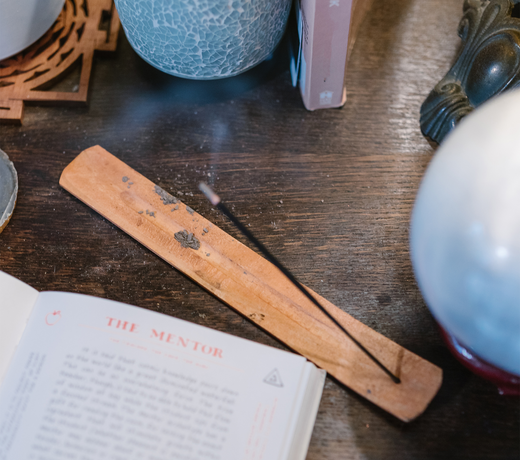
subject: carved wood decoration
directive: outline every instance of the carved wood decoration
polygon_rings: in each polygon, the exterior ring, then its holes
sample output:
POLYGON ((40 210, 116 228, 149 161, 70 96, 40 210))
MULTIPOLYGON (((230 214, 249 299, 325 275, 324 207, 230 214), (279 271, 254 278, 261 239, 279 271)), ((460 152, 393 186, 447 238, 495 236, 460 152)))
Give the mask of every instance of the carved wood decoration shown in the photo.
POLYGON ((48 32, 34 44, 16 55, 0 61, 0 122, 21 124, 23 118, 24 102, 47 104, 67 104, 82 105, 86 104, 94 51, 116 51, 119 26, 119 19, 112 0, 67 0, 58 18, 48 32), (53 86, 64 79, 72 70, 80 67, 79 83, 70 91, 53 91, 53 86))
POLYGON ((463 16, 459 24, 458 33, 462 40, 462 49, 453 66, 443 79, 436 85, 422 105, 420 123, 423 134, 439 144, 462 118, 491 97, 511 88, 517 87, 520 80, 520 19, 515 17, 520 6, 520 0, 465 0, 463 8, 463 16))

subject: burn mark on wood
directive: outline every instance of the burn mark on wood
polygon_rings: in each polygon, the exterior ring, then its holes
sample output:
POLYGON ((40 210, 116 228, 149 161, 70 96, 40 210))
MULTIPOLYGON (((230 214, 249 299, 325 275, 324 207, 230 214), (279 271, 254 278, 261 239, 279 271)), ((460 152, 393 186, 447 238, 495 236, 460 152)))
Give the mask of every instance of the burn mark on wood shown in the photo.
POLYGON ((263 321, 265 319, 265 315, 260 313, 253 313, 249 315, 249 318, 254 321, 259 322, 263 321))
POLYGON ((377 302, 381 305, 385 306, 386 305, 390 305, 392 301, 391 297, 388 295, 384 295, 384 294, 376 297, 377 302))

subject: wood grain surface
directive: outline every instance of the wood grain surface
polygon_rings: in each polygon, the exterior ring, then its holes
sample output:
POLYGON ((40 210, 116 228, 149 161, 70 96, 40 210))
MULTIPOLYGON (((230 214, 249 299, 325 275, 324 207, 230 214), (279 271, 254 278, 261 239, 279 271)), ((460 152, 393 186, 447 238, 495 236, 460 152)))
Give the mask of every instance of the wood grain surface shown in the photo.
POLYGON ((150 67, 135 54, 122 34, 115 55, 95 57, 89 107, 27 107, 23 126, 0 126, 0 148, 8 154, 18 170, 20 188, 15 213, 0 237, 0 268, 39 289, 75 291, 135 304, 279 348, 285 347, 249 320, 233 311, 57 185, 62 170, 83 150, 97 143, 170 193, 175 194, 230 235, 248 245, 229 222, 196 189, 200 179, 208 181, 231 208, 304 284, 361 322, 443 369, 444 379, 441 390, 422 416, 405 425, 332 378, 327 379, 307 460, 372 459, 520 459, 520 400, 500 397, 493 386, 464 369, 448 352, 415 283, 409 256, 408 233, 410 214, 419 182, 435 150, 419 133, 419 106, 435 83, 446 73, 458 50, 459 39, 456 33, 463 0, 398 0, 376 3, 362 26, 349 62, 348 99, 344 109, 310 112, 304 110, 297 90, 291 87, 285 50, 281 47, 274 57, 243 76, 212 82, 195 82, 172 78, 150 67))

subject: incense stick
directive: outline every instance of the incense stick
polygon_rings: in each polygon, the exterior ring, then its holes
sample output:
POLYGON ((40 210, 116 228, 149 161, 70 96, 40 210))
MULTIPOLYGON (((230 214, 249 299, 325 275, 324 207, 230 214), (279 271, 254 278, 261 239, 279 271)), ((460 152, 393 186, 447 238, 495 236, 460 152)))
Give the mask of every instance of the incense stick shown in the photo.
POLYGON ((254 244, 271 263, 275 266, 318 308, 338 327, 379 367, 391 378, 394 383, 399 384, 401 380, 397 377, 387 368, 368 350, 343 327, 308 291, 304 286, 300 284, 292 274, 276 258, 229 210, 221 201, 220 197, 205 183, 200 183, 199 188, 212 204, 218 208, 222 213, 226 215, 237 228, 254 244))

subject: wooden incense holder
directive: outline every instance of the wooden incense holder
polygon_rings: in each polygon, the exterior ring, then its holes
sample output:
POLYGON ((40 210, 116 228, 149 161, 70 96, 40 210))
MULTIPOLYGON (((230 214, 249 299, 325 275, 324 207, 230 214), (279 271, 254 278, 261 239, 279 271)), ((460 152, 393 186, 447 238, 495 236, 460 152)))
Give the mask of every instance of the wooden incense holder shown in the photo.
POLYGON ((393 373, 402 380, 397 385, 378 367, 286 278, 277 268, 102 148, 95 146, 84 151, 64 169, 60 179, 61 186, 169 263, 233 308, 279 339, 289 347, 324 369, 342 383, 403 421, 409 422, 422 413, 440 388, 442 377, 441 369, 407 350, 366 326, 315 293, 309 290, 328 311, 393 373))

